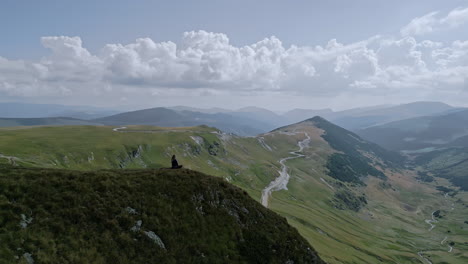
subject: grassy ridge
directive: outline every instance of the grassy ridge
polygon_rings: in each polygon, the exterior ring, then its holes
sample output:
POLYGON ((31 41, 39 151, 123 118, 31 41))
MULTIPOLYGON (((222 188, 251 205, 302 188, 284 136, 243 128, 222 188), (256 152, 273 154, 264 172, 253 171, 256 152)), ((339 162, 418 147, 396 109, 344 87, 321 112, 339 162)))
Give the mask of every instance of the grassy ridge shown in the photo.
MULTIPOLYGON (((170 155, 175 154, 185 167, 223 178, 245 190, 250 196, 259 202, 262 189, 278 176, 280 158, 291 156, 290 152, 298 149, 297 143, 305 138, 304 131, 312 138, 308 148, 303 149, 306 157, 285 161, 291 177, 286 190, 274 191, 268 205, 271 209, 283 216, 300 232, 328 263, 420 263, 417 251, 433 249, 433 258, 445 259, 450 263, 463 263, 463 253, 466 248, 463 244, 464 229, 459 229, 465 220, 466 212, 462 204, 456 201, 461 194, 445 199, 442 193, 434 190, 437 185, 450 185, 437 177, 430 187, 418 182, 415 175, 403 170, 385 170, 387 181, 374 177, 363 177, 364 185, 342 182, 329 176, 330 172, 326 165, 332 155, 340 152, 324 139, 324 131, 316 127, 312 121, 261 135, 266 146, 257 138, 243 138, 220 134, 214 129, 205 127, 187 128, 162 128, 133 126, 128 128, 134 132, 113 132, 111 127, 59 127, 13 130, 0 130, 0 155, 19 157, 17 164, 29 166, 41 166, 87 170, 106 168, 143 168, 159 168, 169 166, 170 155), (448 253, 445 245, 439 245, 447 231, 437 228, 427 233, 428 225, 424 222, 433 211, 446 208, 450 200, 457 208, 440 221, 440 225, 453 226, 450 239, 457 244, 452 255, 448 253), (365 197, 367 204, 362 203, 358 212, 338 209, 357 205, 348 192, 352 193, 354 197, 365 197), (338 195, 343 189, 347 195, 338 195), (88 160, 93 152, 95 158, 88 160)), ((350 146, 357 138, 347 134, 346 143, 350 146)), ((0 162, 8 163, 8 159, 0 157, 0 162)), ((368 155, 370 162, 377 161, 368 155)))
POLYGON ((415 164, 423 167, 423 169, 439 177, 449 179, 454 185, 459 186, 461 190, 468 191, 468 177, 467 173, 468 167, 468 148, 449 148, 435 151, 418 155, 414 160, 415 164))
POLYGON ((284 218, 264 208, 240 189, 229 184, 219 178, 188 170, 104 170, 91 172, 45 169, 0 168, 0 227, 0 263, 13 263, 18 256, 24 260, 29 253, 36 263, 87 263, 91 260, 95 263, 192 263, 283 263, 290 261, 297 263, 323 263, 314 251, 295 229, 290 227, 284 218))

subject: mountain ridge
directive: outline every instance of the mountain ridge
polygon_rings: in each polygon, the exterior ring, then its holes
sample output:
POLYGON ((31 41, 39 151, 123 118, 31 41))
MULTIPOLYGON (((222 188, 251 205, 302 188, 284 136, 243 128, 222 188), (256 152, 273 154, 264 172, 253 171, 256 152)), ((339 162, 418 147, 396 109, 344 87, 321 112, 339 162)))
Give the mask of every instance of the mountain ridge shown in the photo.
POLYGON ((314 250, 284 218, 265 208, 249 197, 246 192, 228 183, 222 179, 186 169, 174 170, 167 169, 153 170, 106 170, 87 172, 51 169, 0 167, 0 178, 3 209, 0 214, 4 220, 2 225, 9 232, 0 234, 1 260, 13 262, 17 259, 59 263, 67 262, 122 263, 146 263, 156 261, 166 263, 179 263, 196 262, 208 263, 229 262, 250 263, 266 261, 270 263, 324 263, 314 250), (8 203, 12 198, 16 202, 8 203))
POLYGON ((4 127, 27 126, 59 126, 68 125, 66 126, 75 125, 91 125, 93 126, 98 125, 102 125, 99 123, 75 118, 65 117, 48 117, 44 118, 0 118, 0 127, 4 127))
MULTIPOLYGON (((376 163, 384 164, 385 156, 376 155, 370 143, 364 143, 350 131, 339 128, 318 117, 301 124, 295 124, 254 137, 244 137, 223 133, 216 129, 207 127, 177 128, 168 128, 145 126, 110 127, 106 126, 45 127, 1 129, 0 154, 0 164, 14 163, 18 166, 78 169, 84 172, 107 168, 145 168, 150 169, 168 167, 172 155, 176 155, 179 163, 188 168, 219 177, 241 188, 256 201, 261 201, 263 192, 272 182, 281 181, 268 197, 268 208, 287 218, 289 224, 297 229, 319 253, 321 258, 330 263, 416 263, 420 250, 440 247, 440 241, 434 241, 433 237, 444 235, 446 230, 451 230, 451 240, 458 244, 455 250, 464 250, 463 237, 468 234, 458 226, 463 223, 456 222, 464 213, 464 193, 460 192, 453 198, 439 191, 443 187, 457 190, 444 179, 434 176, 434 181, 430 183, 421 182, 416 172, 390 165, 385 169, 376 163), (444 209, 444 218, 435 225, 440 226, 428 233, 425 220, 433 211, 444 209), (333 171, 346 172, 353 177, 348 179, 334 175, 333 171), (385 178, 368 170, 369 166, 383 173, 385 178), (445 209, 447 204, 453 204, 455 211, 445 209), (350 152, 346 148, 356 144, 356 149, 350 152), (333 160, 334 154, 341 154, 338 159, 333 160), (330 142, 340 137, 343 141, 330 142)), ((459 254, 442 253, 432 254, 434 262, 444 259, 453 262, 461 259, 459 254)))
MULTIPOLYGON (((39 114, 41 107, 48 107, 39 105, 38 112, 31 115, 50 115, 68 116, 106 125, 147 125, 179 127, 201 125, 215 126, 228 133, 233 133, 243 136, 255 136, 276 128, 308 119, 315 115, 319 115, 346 129, 354 131, 364 128, 375 126, 380 124, 402 119, 406 117, 415 117, 425 115, 438 115, 455 111, 459 109, 439 102, 416 102, 408 104, 393 106, 379 106, 349 109, 335 112, 330 109, 315 110, 305 109, 295 109, 285 113, 279 114, 266 109, 254 106, 231 110, 219 108, 206 109, 180 106, 174 107, 157 107, 101 116, 106 112, 102 109, 73 107, 59 106, 59 110, 50 111, 45 114, 39 114)), ((14 109, 6 109, 7 116, 13 115, 14 109)), ((0 110, 3 108, 0 102, 0 110)))

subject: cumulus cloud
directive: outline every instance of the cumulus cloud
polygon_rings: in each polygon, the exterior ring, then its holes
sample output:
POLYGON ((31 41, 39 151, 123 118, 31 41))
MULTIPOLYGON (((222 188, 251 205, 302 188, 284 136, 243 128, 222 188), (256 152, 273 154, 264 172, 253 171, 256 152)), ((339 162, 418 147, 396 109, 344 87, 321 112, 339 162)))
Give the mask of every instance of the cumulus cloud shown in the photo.
POLYGON ((403 36, 416 35, 420 35, 430 33, 434 31, 434 27, 435 27, 440 23, 436 16, 439 12, 432 12, 420 17, 414 18, 409 24, 403 27, 400 31, 403 36))
POLYGON ((448 13, 446 16, 440 16, 438 12, 432 12, 425 15, 421 17, 414 18, 409 24, 403 27, 400 31, 403 36, 424 35, 436 31, 448 28, 455 28, 460 26, 468 22, 468 8, 456 8, 448 13))
MULTIPOLYGON (((0 94, 19 96, 35 96, 39 95, 60 96, 115 94, 119 98, 127 98, 131 93, 143 96, 176 96, 181 92, 185 94, 242 95, 264 93, 319 97, 341 96, 345 94, 388 95, 416 93, 433 94, 449 91, 454 94, 465 90, 468 77, 468 41, 458 41, 448 44, 427 40, 418 41, 412 36, 397 38, 377 36, 351 44, 344 44, 334 39, 322 46, 295 46, 285 47, 279 38, 269 37, 249 45, 239 47, 231 44, 226 34, 201 31, 185 32, 179 42, 155 42, 149 38, 141 38, 130 44, 107 44, 95 55, 86 49, 79 37, 42 37, 42 45, 50 50, 50 54, 37 61, 10 60, 0 57, 0 94)), ((434 12, 412 24, 419 23, 418 32, 430 32, 431 21, 441 21, 434 12)), ((456 26, 463 19, 463 9, 456 9, 443 18, 444 24, 456 26)))

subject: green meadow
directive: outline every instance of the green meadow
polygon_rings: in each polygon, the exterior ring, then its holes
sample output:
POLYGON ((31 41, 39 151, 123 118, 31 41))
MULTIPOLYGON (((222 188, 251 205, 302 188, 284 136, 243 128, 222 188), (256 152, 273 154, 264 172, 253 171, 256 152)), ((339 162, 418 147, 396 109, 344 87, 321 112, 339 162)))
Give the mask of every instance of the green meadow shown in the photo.
MULTIPOLYGON (((175 128, 165 128, 141 126, 130 126, 117 132, 111 127, 78 126, 56 127, 42 127, 0 130, 0 163, 14 163, 18 166, 69 169, 83 171, 93 171, 99 169, 156 169, 170 167, 170 157, 175 153, 180 164, 186 168, 219 177, 243 189, 256 201, 260 201, 263 189, 278 176, 281 169, 279 159, 291 156, 290 152, 298 149, 297 142, 305 139, 304 131, 312 138, 309 145, 302 153, 306 156, 285 161, 290 177, 287 190, 273 191, 269 201, 269 208, 284 217, 317 251, 322 259, 329 263, 420 263, 424 261, 418 253, 436 263, 466 263, 468 259, 468 225, 463 222, 468 219, 467 206, 468 198, 465 192, 460 191, 454 196, 445 197, 443 192, 435 190, 438 185, 451 186, 447 180, 436 177, 435 183, 426 183, 416 180, 416 173, 401 167, 388 166, 384 169, 385 177, 362 177, 363 184, 343 182, 329 176, 328 160, 333 154, 345 152, 332 148, 330 142, 324 139, 324 130, 307 124, 279 129, 257 137, 240 137, 220 133, 217 129, 207 127, 175 128), (428 232, 430 225, 425 222, 435 210, 441 210, 443 217, 437 219, 436 227, 428 232), (448 244, 454 242, 453 250, 449 252, 448 244), (440 242, 447 236, 446 242, 440 242)), ((386 162, 373 157, 380 165, 386 162)), ((355 152, 360 153, 366 149, 355 152)))

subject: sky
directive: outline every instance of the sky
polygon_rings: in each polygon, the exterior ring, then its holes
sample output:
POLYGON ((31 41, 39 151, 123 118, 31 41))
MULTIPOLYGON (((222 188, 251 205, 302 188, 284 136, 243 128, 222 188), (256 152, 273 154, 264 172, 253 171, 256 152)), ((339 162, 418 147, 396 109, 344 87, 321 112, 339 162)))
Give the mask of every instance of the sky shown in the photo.
POLYGON ((279 111, 297 108, 315 109, 330 108, 337 110, 383 104, 396 104, 417 101, 440 101, 458 106, 468 106, 468 0, 447 0, 377 1, 373 0, 285 1, 273 0, 243 1, 208 0, 190 1, 119 1, 50 1, 2 0, 0 6, 0 102, 48 103, 134 109, 151 107, 183 105, 203 108, 220 107, 233 109, 248 106, 257 106, 279 111))

